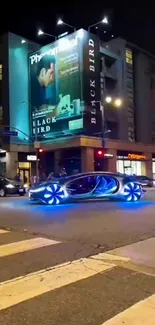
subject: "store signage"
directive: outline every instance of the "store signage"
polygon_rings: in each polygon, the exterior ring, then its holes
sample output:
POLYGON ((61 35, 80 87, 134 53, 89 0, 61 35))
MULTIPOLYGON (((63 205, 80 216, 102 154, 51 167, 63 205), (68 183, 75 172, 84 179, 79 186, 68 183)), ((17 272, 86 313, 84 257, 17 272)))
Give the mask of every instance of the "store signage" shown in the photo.
POLYGON ((17 131, 5 130, 0 130, 0 134, 3 136, 11 136, 9 137, 13 136, 17 137, 18 136, 18 132, 17 131))
POLYGON ((91 109, 91 113, 92 115, 91 119, 91 123, 95 123, 96 125, 96 101, 94 99, 96 96, 96 90, 95 75, 95 42, 91 39, 89 39, 89 70, 94 73, 94 75, 90 75, 89 82, 89 87, 91 103, 91 107, 93 107, 93 109, 91 109))
MULTIPOLYGON (((38 135, 51 134, 59 132, 69 130, 69 122, 82 118, 83 119, 84 104, 82 100, 81 85, 82 74, 81 65, 83 61, 82 51, 83 45, 83 41, 79 35, 80 30, 61 39, 60 39, 53 43, 43 47, 29 56, 30 89, 31 131, 32 135, 38 135)), ((76 123, 74 123, 75 129, 76 131, 76 123)))
POLYGON ((27 161, 36 161, 37 159, 36 155, 27 155, 27 161))
POLYGON ((62 137, 62 131, 70 131, 70 124, 73 131, 79 133, 85 131, 93 134, 98 132, 101 128, 100 91, 100 60, 99 41, 96 36, 81 29, 80 30, 61 38, 55 42, 41 48, 37 51, 30 54, 29 58, 30 90, 30 97, 31 135, 43 135, 60 134, 62 137))
POLYGON ((105 153, 104 156, 107 158, 113 158, 114 155, 109 153, 105 153))
POLYGON ((89 38, 88 43, 88 52, 89 72, 89 79, 88 83, 89 89, 88 88, 89 93, 90 107, 90 123, 93 124, 97 125, 97 114, 100 109, 100 103, 98 93, 99 86, 98 69, 97 65, 98 59, 98 45, 96 41, 96 39, 89 38))
POLYGON ((144 155, 134 154, 129 153, 128 155, 128 159, 135 160, 145 160, 148 158, 144 155))
POLYGON ((49 49, 48 46, 44 48, 48 48, 48 49, 44 51, 43 50, 40 54, 38 50, 38 52, 30 56, 30 62, 32 66, 34 63, 38 63, 44 56, 50 55, 50 56, 54 55, 54 56, 59 54, 60 53, 71 49, 77 46, 78 44, 78 34, 74 34, 71 39, 68 39, 66 38, 62 40, 60 40, 59 44, 58 42, 54 43, 54 44, 51 48, 51 43, 49 49))

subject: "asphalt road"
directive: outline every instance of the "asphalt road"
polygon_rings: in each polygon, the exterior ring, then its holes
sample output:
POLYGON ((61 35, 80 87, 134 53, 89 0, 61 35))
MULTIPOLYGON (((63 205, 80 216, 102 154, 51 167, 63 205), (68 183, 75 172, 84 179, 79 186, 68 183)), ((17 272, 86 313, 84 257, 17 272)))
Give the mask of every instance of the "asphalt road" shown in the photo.
POLYGON ((24 229, 30 233, 39 234, 63 241, 81 243, 84 250, 87 247, 92 255, 94 246, 98 250, 100 245, 104 251, 131 243, 137 241, 148 238, 155 235, 155 215, 154 211, 155 205, 155 190, 151 190, 144 196, 143 200, 135 203, 117 202, 90 202, 70 204, 66 204, 58 206, 47 206, 39 205, 29 202, 28 198, 14 198, 8 197, 4 199, 0 199, 0 228, 7 227, 16 230, 24 230, 24 229))
MULTIPOLYGON (((0 324, 25 325, 71 324, 82 325, 100 325, 142 300, 155 294, 155 277, 132 269, 111 261, 105 262, 105 257, 101 264, 97 258, 93 261, 92 256, 105 253, 116 248, 144 240, 155 236, 155 190, 150 190, 142 201, 134 203, 108 202, 89 202, 77 204, 67 204, 60 206, 43 206, 30 203, 27 198, 10 198, 0 199, 0 324)), ((108 325, 121 324, 117 321, 113 323, 104 323, 108 325)))

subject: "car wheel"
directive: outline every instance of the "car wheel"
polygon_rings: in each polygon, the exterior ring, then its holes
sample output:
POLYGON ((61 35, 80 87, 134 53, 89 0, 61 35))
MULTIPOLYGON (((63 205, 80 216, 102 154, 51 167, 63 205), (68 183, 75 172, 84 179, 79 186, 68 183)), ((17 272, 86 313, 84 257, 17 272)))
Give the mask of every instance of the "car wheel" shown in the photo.
POLYGON ((5 197, 6 196, 6 192, 3 188, 1 189, 0 190, 0 197, 5 197))
POLYGON ((141 185, 138 184, 133 182, 128 182, 130 183, 126 183, 124 187, 124 196, 125 200, 129 202, 133 201, 137 201, 140 200, 143 194, 142 188, 141 185))

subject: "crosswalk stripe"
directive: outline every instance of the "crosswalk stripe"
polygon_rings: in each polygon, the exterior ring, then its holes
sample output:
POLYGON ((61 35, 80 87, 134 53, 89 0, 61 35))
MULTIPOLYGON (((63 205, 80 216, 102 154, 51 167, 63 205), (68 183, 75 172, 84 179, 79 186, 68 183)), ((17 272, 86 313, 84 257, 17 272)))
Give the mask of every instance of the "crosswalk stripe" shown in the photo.
POLYGON ((0 229, 0 234, 10 233, 9 232, 11 231, 0 229))
POLYGON ((120 313, 111 319, 103 323, 102 325, 123 325, 121 324, 130 325, 154 325, 155 323, 155 294, 151 296, 144 300, 139 302, 126 310, 120 313))
POLYGON ((12 255, 39 248, 48 246, 55 245, 61 243, 61 242, 39 237, 41 238, 38 238, 30 239, 18 242, 16 242, 0 246, 0 257, 2 257, 12 255))
POLYGON ((2 310, 22 302, 53 290, 59 288, 60 288, 78 281, 82 280, 100 273, 102 273, 115 267, 115 264, 110 264, 100 261, 95 260, 91 258, 85 258, 72 262, 59 265, 48 270, 45 269, 41 271, 32 273, 24 277, 20 277, 15 279, 0 283, 0 310, 2 310))

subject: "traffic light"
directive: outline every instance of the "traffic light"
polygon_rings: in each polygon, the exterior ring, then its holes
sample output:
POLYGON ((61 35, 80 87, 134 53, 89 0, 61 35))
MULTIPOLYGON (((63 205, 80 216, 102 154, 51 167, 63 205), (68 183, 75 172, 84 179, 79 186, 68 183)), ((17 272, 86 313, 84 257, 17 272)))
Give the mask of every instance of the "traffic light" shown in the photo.
POLYGON ((102 149, 97 149, 95 152, 95 157, 98 158, 104 158, 104 150, 102 149))
POLYGON ((40 148, 36 150, 38 151, 37 152, 38 160, 43 159, 44 155, 44 150, 41 148, 40 148))
POLYGON ((104 169, 104 160, 105 162, 104 157, 104 151, 101 147, 101 149, 95 149, 94 156, 94 165, 95 171, 103 171, 104 169))
POLYGON ((43 149, 41 147, 39 150, 39 153, 43 153, 43 149))

